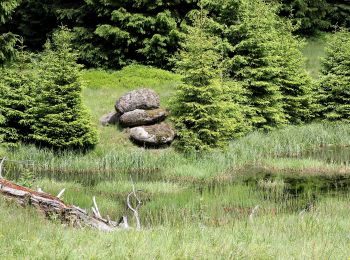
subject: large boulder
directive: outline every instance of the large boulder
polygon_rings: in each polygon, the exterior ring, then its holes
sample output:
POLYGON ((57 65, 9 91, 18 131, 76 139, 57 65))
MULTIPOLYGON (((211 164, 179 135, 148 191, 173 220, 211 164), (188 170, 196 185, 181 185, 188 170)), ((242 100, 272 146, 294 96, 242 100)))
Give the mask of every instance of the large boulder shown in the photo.
POLYGON ((172 127, 168 124, 164 123, 160 123, 162 124, 158 124, 147 126, 143 126, 135 127, 130 129, 130 138, 136 143, 142 145, 154 147, 158 147, 172 143, 175 137, 175 132, 172 127))
POLYGON ((116 124, 117 124, 119 120, 119 116, 117 112, 110 112, 110 113, 103 115, 99 120, 100 124, 103 126, 111 125, 116 124))
POLYGON ((158 94, 152 90, 150 89, 138 89, 140 90, 136 90, 129 92, 121 97, 117 102, 115 108, 116 106, 116 109, 119 114, 123 114, 127 112, 132 111, 136 109, 147 109, 145 110, 159 108, 160 104, 160 99, 158 94))
POLYGON ((138 109, 128 112, 124 113, 120 118, 120 121, 119 121, 122 126, 129 127, 148 125, 163 121, 167 116, 168 112, 164 109, 159 108, 159 109, 148 110, 138 109))

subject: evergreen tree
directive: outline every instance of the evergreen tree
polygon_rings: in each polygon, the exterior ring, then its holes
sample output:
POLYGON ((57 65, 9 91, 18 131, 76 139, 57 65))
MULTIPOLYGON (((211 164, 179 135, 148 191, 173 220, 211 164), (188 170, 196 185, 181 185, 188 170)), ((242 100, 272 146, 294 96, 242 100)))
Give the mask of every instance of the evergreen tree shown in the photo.
POLYGON ((326 0, 329 4, 329 8, 328 15, 327 19, 330 21, 332 25, 337 26, 344 26, 342 27, 350 28, 350 1, 346 0, 326 0))
POLYGON ((241 4, 238 16, 238 22, 229 27, 227 32, 228 38, 231 45, 230 62, 230 76, 242 84, 247 91, 247 95, 248 105, 252 108, 248 114, 248 118, 255 128, 268 130, 277 127, 279 127, 287 123, 287 116, 283 107, 283 97, 278 79, 281 69, 279 62, 281 58, 279 49, 279 34, 274 14, 270 9, 271 7, 259 1, 245 1, 241 4))
POLYGON ((30 132, 29 128, 22 122, 25 119, 27 110, 30 108, 33 102, 32 94, 36 86, 35 76, 28 60, 29 56, 22 52, 20 52, 15 62, 0 69, 0 115, 2 115, 2 120, 0 120, 0 134, 3 138, 3 142, 10 146, 14 146, 19 142, 25 140, 30 132))
POLYGON ((169 67, 169 61, 177 50, 182 39, 182 34, 180 28, 181 22, 185 19, 185 15, 196 5, 197 0, 179 0, 181 1, 165 0, 153 1, 147 0, 137 1, 133 0, 119 1, 105 1, 95 0, 93 1, 86 1, 85 8, 86 13, 80 20, 85 22, 75 26, 74 31, 75 36, 74 41, 81 54, 80 58, 88 65, 113 67, 116 68, 124 66, 135 61, 156 66, 165 68, 169 67))
POLYGON ((282 100, 283 102, 283 108, 286 114, 288 122, 292 124, 299 124, 311 121, 314 115, 316 109, 315 106, 315 84, 311 77, 307 72, 305 68, 305 60, 301 50, 303 46, 303 42, 297 37, 292 35, 292 31, 293 29, 289 23, 285 23, 280 20, 276 19, 276 26, 279 28, 277 42, 275 50, 279 57, 276 61, 279 72, 277 76, 274 80, 276 84, 280 86, 280 90, 283 96, 282 100))
POLYGON ((2 0, 0 4, 0 66, 2 66, 5 62, 14 58, 15 54, 15 46, 18 40, 18 36, 10 32, 4 31, 1 28, 10 18, 15 8, 20 4, 20 0, 2 0))
POLYGON ((320 89, 319 102, 321 105, 320 114, 321 118, 331 121, 342 121, 350 123, 350 32, 344 29, 343 29, 328 38, 328 45, 326 48, 326 56, 323 62, 322 77, 320 81, 320 89))
POLYGON ((80 67, 76 64, 77 54, 72 51, 70 40, 70 32, 65 29, 53 33, 52 42, 48 42, 39 65, 39 71, 38 75, 40 80, 35 95, 35 104, 32 108, 28 110, 28 117, 25 123, 31 126, 32 134, 29 135, 30 139, 38 145, 60 150, 65 149, 80 149, 84 150, 93 147, 97 142, 97 135, 91 124, 89 116, 82 102, 81 92, 82 88, 80 77, 80 67))
POLYGON ((216 22, 211 25, 211 30, 225 39, 225 45, 224 52, 229 61, 229 73, 231 78, 239 82, 245 87, 247 104, 251 108, 248 112, 248 117, 255 128, 269 129, 289 123, 300 123, 310 120, 313 110, 313 83, 306 71, 301 50, 303 43, 299 38, 292 35, 293 27, 290 23, 280 19, 276 14, 276 6, 272 6, 261 1, 245 0, 222 0, 214 2, 207 0, 206 7, 212 10, 211 14, 216 22))
POLYGON ((66 0, 39 0, 21 0, 21 3, 16 10, 12 16, 12 20, 8 22, 8 26, 12 32, 21 36, 24 40, 26 47, 30 50, 41 50, 46 41, 48 36, 53 30, 57 28, 58 23, 57 14, 55 12, 56 5, 67 5, 66 0))
POLYGON ((220 42, 218 38, 208 35, 206 31, 208 22, 208 19, 203 10, 200 14, 195 14, 194 23, 193 27, 187 27, 186 39, 179 54, 178 60, 176 64, 177 71, 183 75, 183 84, 179 87, 173 102, 173 119, 178 130, 179 139, 177 143, 177 147, 185 151, 200 151, 212 148, 225 146, 228 140, 234 137, 241 131, 243 117, 239 105, 233 103, 228 91, 229 90, 223 81, 222 57, 217 49, 220 42))
POLYGON ((8 21, 8 20, 16 7, 17 8, 20 3, 20 0, 2 0, 0 4, 0 24, 3 24, 8 21))

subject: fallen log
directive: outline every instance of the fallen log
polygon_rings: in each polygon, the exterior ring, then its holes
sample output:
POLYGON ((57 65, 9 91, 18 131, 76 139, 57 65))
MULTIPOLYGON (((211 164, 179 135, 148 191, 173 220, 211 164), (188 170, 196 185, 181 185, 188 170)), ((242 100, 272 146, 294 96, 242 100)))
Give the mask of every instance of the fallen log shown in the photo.
MULTIPOLYGON (((68 205, 60 199, 66 189, 62 189, 57 196, 54 196, 45 192, 40 188, 36 191, 26 187, 17 184, 3 178, 2 172, 6 158, 2 158, 0 162, 0 194, 7 198, 12 199, 24 206, 30 205, 36 208, 41 212, 42 212, 49 218, 60 219, 62 223, 70 226, 82 228, 87 227, 93 228, 102 231, 109 232, 122 229, 129 229, 128 220, 126 216, 122 216, 118 221, 110 221, 109 215, 106 219, 102 217, 97 205, 96 198, 93 196, 93 205, 92 209, 93 215, 89 215, 87 211, 73 205, 68 205)), ((140 199, 137 196, 135 188, 132 178, 131 177, 132 188, 132 192, 129 193, 126 200, 128 208, 132 211, 136 220, 137 230, 141 229, 140 220, 138 210, 142 203, 140 199), (137 202, 136 208, 133 208, 131 202, 131 196, 134 196, 137 202)))
POLYGON ((61 220, 61 222, 70 226, 81 228, 84 227, 88 227, 107 232, 128 228, 126 217, 122 217, 120 222, 117 222, 102 218, 101 216, 91 216, 84 210, 76 206, 65 204, 61 199, 44 192, 38 192, 28 188, 24 187, 2 178, 0 181, 0 194, 15 201, 24 206, 30 205, 36 208, 45 214, 49 218, 55 217, 61 220))

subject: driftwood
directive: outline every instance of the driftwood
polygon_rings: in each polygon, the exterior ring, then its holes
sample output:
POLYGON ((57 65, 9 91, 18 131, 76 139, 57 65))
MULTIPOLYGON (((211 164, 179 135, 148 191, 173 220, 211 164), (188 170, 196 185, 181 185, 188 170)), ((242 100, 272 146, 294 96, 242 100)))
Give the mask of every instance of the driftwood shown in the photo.
POLYGON ((6 159, 6 157, 2 159, 0 163, 0 179, 4 178, 2 176, 2 174, 3 166, 6 159))
POLYGON ((132 187, 133 191, 128 194, 127 199, 127 205, 129 209, 133 212, 136 222, 136 226, 137 230, 140 230, 141 228, 141 224, 138 211, 139 208, 142 204, 141 200, 137 197, 137 192, 135 188, 135 186, 133 182, 132 178, 129 179, 131 179, 132 187), (136 208, 133 208, 133 207, 131 203, 131 196, 134 196, 137 202, 136 208))
MULTIPOLYGON (((34 207, 45 214, 49 218, 60 219, 62 223, 79 228, 88 227, 102 231, 109 232, 129 228, 128 222, 126 216, 121 217, 118 222, 110 220, 108 215, 106 220, 102 217, 98 208, 95 197, 93 197, 93 202, 94 206, 92 207, 93 215, 89 215, 85 210, 73 205, 68 205, 61 200, 60 198, 64 192, 64 188, 57 196, 53 196, 40 190, 36 191, 22 186, 5 179, 1 176, 1 172, 3 167, 4 159, 0 163, 0 195, 1 195, 14 200, 24 206, 29 205, 34 207)), ((129 207, 133 212, 137 220, 137 229, 140 229, 140 224, 138 216, 138 208, 141 203, 137 197, 137 196, 133 185, 133 192, 130 193, 127 198, 127 202, 129 207), (135 196, 139 204, 136 209, 130 207, 130 198, 131 194, 135 196)))

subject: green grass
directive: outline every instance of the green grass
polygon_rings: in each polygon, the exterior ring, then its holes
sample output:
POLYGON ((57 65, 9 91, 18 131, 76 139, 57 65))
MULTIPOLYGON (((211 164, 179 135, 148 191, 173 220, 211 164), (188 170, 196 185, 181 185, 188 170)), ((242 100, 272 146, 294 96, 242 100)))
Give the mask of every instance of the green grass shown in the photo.
POLYGON ((147 228, 142 231, 117 232, 108 234, 87 230, 77 230, 63 227, 42 218, 33 210, 23 209, 0 200, 1 213, 0 218, 0 258, 5 259, 21 259, 25 258, 38 259, 178 259, 347 259, 350 254, 349 244, 350 240, 349 231, 350 229, 348 199, 324 198, 316 210, 303 216, 295 214, 273 216, 269 215, 257 216, 252 224, 246 219, 233 219, 221 226, 213 227, 194 223, 190 224, 185 223, 176 227, 162 226, 147 228))
POLYGON ((84 71, 83 75, 83 79, 85 83, 87 92, 96 90, 100 90, 96 94, 106 91, 109 95, 110 100, 112 104, 123 94, 131 90, 139 88, 149 88, 153 89, 160 94, 161 100, 166 103, 178 84, 180 83, 181 79, 179 75, 159 69, 140 65, 132 65, 126 67, 119 71, 89 70, 84 71))
POLYGON ((116 144, 121 147, 133 147, 127 138, 127 134, 121 131, 116 131, 115 127, 104 128, 98 124, 99 118, 103 115, 113 111, 117 99, 129 91, 141 88, 151 88, 160 94, 161 102, 161 106, 167 107, 170 96, 174 93, 176 87, 180 82, 180 76, 170 72, 150 67, 138 65, 131 65, 119 71, 87 70, 83 72, 82 76, 86 86, 83 91, 84 102, 88 107, 92 114, 92 118, 101 134, 101 141, 97 150, 97 152, 102 145, 104 149, 114 149, 116 144))

